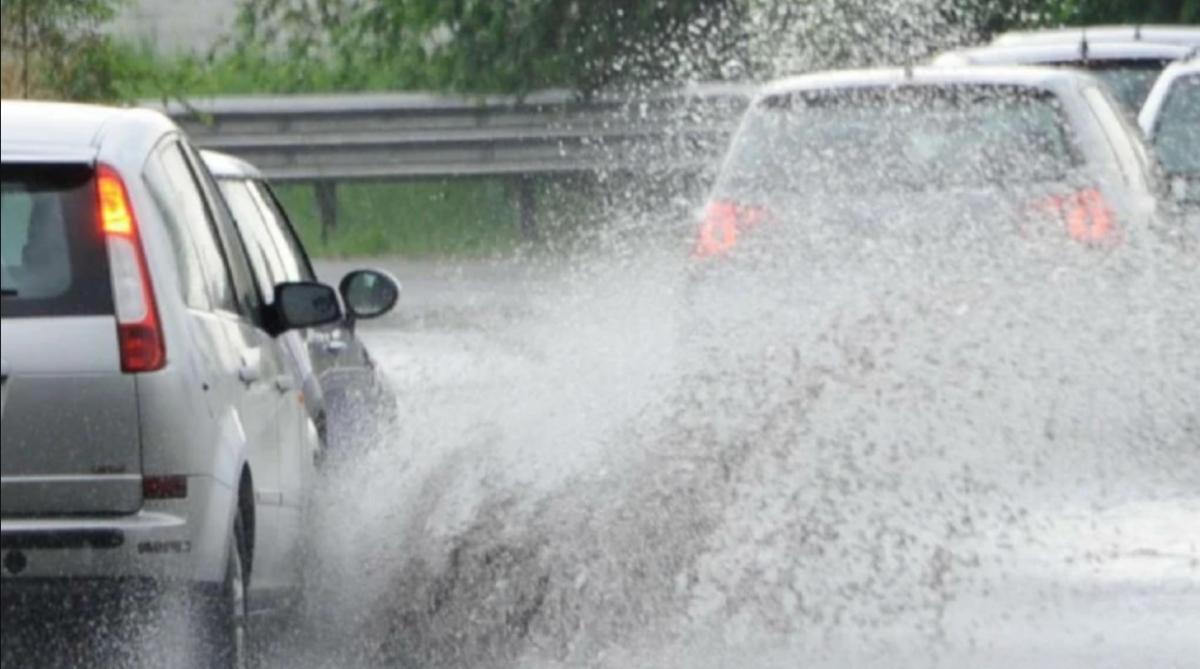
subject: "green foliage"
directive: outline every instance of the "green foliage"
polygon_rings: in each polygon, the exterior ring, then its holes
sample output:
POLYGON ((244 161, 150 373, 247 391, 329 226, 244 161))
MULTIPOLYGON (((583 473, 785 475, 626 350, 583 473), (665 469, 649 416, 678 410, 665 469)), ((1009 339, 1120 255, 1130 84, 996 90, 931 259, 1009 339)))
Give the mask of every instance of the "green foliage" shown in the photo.
POLYGON ((239 48, 260 43, 271 35, 283 35, 278 50, 292 59, 320 58, 334 61, 345 75, 379 66, 397 73, 397 88, 405 85, 473 92, 519 92, 558 86, 589 92, 609 85, 685 76, 715 76, 737 41, 738 19, 746 9, 745 0, 608 0, 602 3, 573 0, 506 0, 502 2, 470 2, 463 0, 249 0, 238 41, 239 48))
POLYGON ((103 33, 103 27, 114 18, 122 5, 122 0, 6 0, 0 4, 0 37, 6 65, 15 75, 12 83, 5 77, 5 95, 110 101, 116 99, 118 81, 123 75, 113 57, 111 39, 103 33))
POLYGON ((339 227, 326 237, 322 235, 314 193, 310 186, 284 185, 277 188, 280 199, 293 217, 308 250, 321 257, 406 256, 419 257, 481 257, 512 250, 519 246, 515 209, 511 195, 502 180, 353 184, 339 187, 339 227))
POLYGON ((1200 23, 1200 1, 1196 0, 1051 0, 1046 3, 1050 8, 1056 23, 1079 25, 1102 23, 1200 23))

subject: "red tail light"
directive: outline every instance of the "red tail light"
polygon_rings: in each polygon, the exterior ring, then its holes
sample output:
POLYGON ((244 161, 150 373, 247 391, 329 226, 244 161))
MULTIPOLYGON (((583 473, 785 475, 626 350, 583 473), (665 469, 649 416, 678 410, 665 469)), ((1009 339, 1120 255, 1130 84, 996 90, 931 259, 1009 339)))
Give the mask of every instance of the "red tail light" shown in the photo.
POLYGON ((724 255, 731 251, 738 244, 741 234, 756 227, 769 219, 769 214, 765 208, 743 205, 730 201, 718 200, 709 203, 706 208, 704 217, 699 226, 695 256, 702 258, 724 255))
POLYGON ((188 495, 188 478, 181 476, 165 476, 161 477, 148 477, 143 480, 143 495, 145 499, 154 500, 186 499, 188 495))
POLYGON ((121 177, 113 169, 102 165, 97 169, 96 182, 99 225, 107 240, 117 320, 122 369, 127 373, 145 373, 162 369, 166 361, 164 341, 145 255, 129 196, 121 177))
POLYGON ((1102 192, 1096 189, 1089 189, 1065 196, 1053 196, 1037 203, 1032 209, 1048 213, 1058 221, 1062 222, 1071 238, 1081 243, 1093 245, 1115 244, 1121 242, 1121 233, 1116 223, 1113 211, 1102 192))

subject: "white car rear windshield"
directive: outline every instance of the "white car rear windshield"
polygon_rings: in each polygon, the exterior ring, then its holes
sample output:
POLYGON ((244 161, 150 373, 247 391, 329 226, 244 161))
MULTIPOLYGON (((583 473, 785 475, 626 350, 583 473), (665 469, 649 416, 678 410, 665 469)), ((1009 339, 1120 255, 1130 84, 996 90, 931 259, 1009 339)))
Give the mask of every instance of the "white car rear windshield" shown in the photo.
POLYGON ((744 195, 748 192, 793 193, 839 191, 918 190, 1063 181, 1080 162, 1058 99, 1045 91, 999 86, 914 86, 806 92, 770 98, 750 113, 724 171, 718 190, 729 195, 744 195))
POLYGON ((5 163, 3 167, 0 194, 2 213, 0 228, 0 314, 5 318, 95 315, 114 313, 105 242, 95 215, 95 194, 92 169, 86 167, 18 165, 5 163))

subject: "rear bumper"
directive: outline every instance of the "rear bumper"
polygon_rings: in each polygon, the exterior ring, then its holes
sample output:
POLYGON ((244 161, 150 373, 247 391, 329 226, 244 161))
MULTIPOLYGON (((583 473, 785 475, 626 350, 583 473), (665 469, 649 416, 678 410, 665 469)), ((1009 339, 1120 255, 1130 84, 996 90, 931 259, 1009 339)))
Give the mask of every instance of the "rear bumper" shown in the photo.
POLYGON ((99 616, 114 620, 146 610, 154 604, 162 593, 161 585, 149 579, 85 579, 75 580, 53 579, 6 579, 0 583, 0 608, 5 623, 69 622, 73 619, 89 620, 99 616))
POLYGON ((6 596, 31 584, 60 581, 98 580, 105 582, 139 581, 192 583, 219 582, 224 578, 228 531, 232 494, 209 479, 191 479, 188 499, 150 504, 141 512, 131 516, 72 518, 0 518, 0 579, 6 596))

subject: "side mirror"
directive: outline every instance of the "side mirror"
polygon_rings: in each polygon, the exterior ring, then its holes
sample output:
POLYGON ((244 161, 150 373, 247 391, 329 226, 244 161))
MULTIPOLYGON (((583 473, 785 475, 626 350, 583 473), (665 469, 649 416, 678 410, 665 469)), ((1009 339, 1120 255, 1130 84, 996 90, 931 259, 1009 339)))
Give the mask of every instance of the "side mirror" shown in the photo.
POLYGON ((400 300, 401 288, 399 281, 388 273, 375 270, 358 270, 346 275, 341 282, 339 288, 351 322, 378 318, 392 311, 400 300))
POLYGON ((341 306, 337 292, 331 287, 323 283, 282 283, 275 288, 276 335, 289 331, 317 327, 341 321, 343 317, 341 306))

